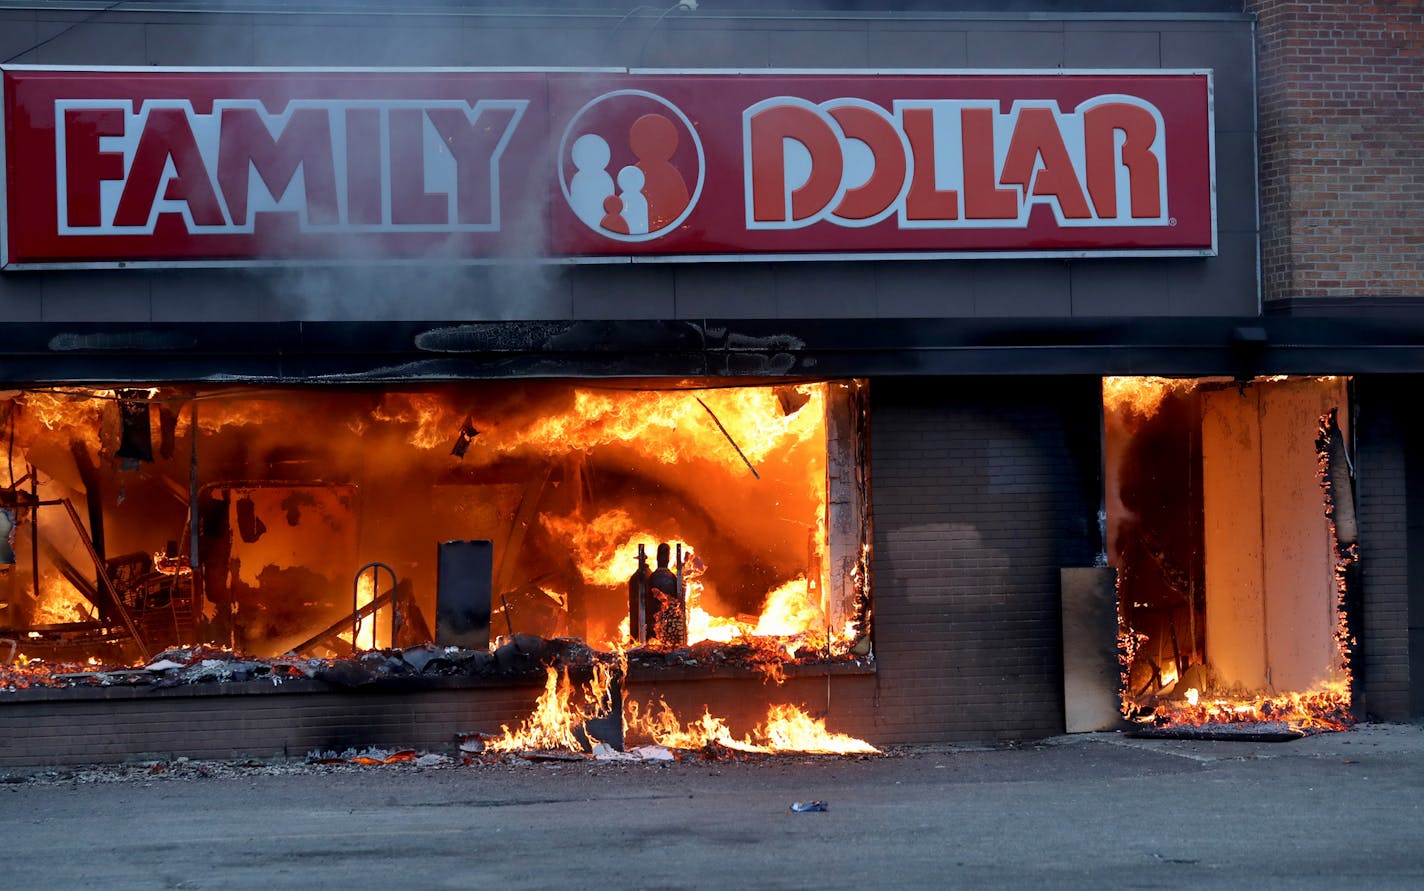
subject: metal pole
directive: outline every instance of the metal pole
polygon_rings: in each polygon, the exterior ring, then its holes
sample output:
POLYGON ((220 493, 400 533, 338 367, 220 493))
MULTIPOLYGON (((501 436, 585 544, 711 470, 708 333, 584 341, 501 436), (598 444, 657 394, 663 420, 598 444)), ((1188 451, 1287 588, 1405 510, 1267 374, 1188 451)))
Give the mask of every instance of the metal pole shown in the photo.
POLYGON ((117 590, 108 575, 103 558, 99 554, 90 536, 85 530, 77 512, 69 498, 63 498, 57 502, 65 507, 79 535, 80 539, 94 562, 100 583, 106 591, 126 628, 132 636, 145 662, 151 660, 151 653, 139 630, 122 601, 117 590))
POLYGON ((31 548, 34 595, 38 602, 40 595, 39 538, 40 533, 39 524, 39 504, 37 484, 37 470, 33 465, 29 465, 29 470, 33 505, 31 509, 31 548))
POLYGON ((190 546, 189 565, 191 577, 194 602, 195 620, 200 619, 203 611, 203 601, 201 566, 201 560, 199 554, 199 512, 198 508, 199 486, 198 457, 198 403, 195 398, 191 403, 190 432, 191 449, 190 458, 190 502, 189 506, 190 546))

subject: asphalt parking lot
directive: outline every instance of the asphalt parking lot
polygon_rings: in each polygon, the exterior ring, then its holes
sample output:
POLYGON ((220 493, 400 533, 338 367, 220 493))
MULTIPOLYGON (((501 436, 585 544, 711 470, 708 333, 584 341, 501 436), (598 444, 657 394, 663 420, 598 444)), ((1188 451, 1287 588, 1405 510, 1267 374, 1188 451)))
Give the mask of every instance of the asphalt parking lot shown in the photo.
POLYGON ((999 748, 918 747, 862 759, 787 756, 765 760, 661 763, 552 762, 463 766, 450 759, 370 767, 292 763, 159 763, 12 773, 0 777, 0 824, 8 886, 18 888, 479 888, 1150 887, 1296 888, 1338 886, 1424 887, 1424 726, 1366 725, 1355 730, 1284 743, 1149 741, 1096 733, 999 748), (827 810, 794 814, 791 803, 823 800, 827 810))

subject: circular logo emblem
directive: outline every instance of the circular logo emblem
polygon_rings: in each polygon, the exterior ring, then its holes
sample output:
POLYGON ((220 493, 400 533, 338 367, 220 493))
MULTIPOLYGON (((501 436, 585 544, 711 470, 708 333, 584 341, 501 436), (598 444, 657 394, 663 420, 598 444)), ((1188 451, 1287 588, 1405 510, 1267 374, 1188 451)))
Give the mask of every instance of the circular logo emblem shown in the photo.
POLYGON ((667 99, 642 90, 621 90, 604 93, 588 102, 574 115, 563 136, 559 148, 560 180, 563 195, 577 218, 592 231, 615 241, 636 242, 653 240, 675 230, 694 209, 704 184, 705 159, 701 143, 688 117, 667 99))

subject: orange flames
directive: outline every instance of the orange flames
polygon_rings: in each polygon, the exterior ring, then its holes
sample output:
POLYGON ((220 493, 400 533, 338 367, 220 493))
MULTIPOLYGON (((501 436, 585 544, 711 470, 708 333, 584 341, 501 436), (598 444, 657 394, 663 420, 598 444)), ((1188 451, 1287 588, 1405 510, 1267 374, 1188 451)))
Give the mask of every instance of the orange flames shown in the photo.
MULTIPOLYGON (((843 650, 851 644, 855 631, 853 622, 830 633, 827 613, 812 585, 804 575, 785 582, 767 594, 759 614, 745 617, 719 615, 709 605, 714 598, 708 588, 707 576, 695 568, 694 547, 683 542, 684 565, 690 568, 685 579, 688 619, 688 644, 707 641, 728 643, 739 640, 758 646, 766 646, 771 638, 797 638, 817 649, 828 645, 843 650)), ((637 526, 626 511, 617 509, 603 513, 587 524, 573 518, 545 517, 540 521, 549 532, 568 542, 585 584, 622 590, 637 562, 630 558, 642 542, 651 558, 655 543, 669 539, 637 526)), ((618 627, 616 639, 603 641, 604 646, 617 652, 630 644, 626 617, 618 627)))
MULTIPOLYGON (((365 559, 389 561, 401 574, 403 615, 432 625, 437 575, 431 542, 482 539, 494 542, 494 602, 503 609, 492 630, 550 638, 575 636, 618 653, 626 648, 627 587, 640 543, 652 557, 659 542, 682 543, 690 644, 735 645, 731 660, 776 679, 800 654, 845 655, 858 628, 847 620, 865 586, 832 575, 832 549, 857 546, 849 534, 827 540, 828 485, 842 485, 856 458, 851 436, 830 429, 849 382, 720 388, 688 381, 657 389, 530 381, 391 388, 171 387, 132 391, 75 388, 13 392, 14 479, 37 480, 42 501, 72 500, 86 528, 74 528, 62 511, 34 511, 43 519, 21 530, 39 537, 40 596, 18 598, 2 619, 18 627, 93 621, 87 600, 57 572, 60 555, 86 577, 93 571, 82 539, 92 531, 106 557, 154 556, 143 590, 115 575, 121 595, 160 605, 136 615, 143 640, 153 651, 193 643, 174 638, 200 627, 222 646, 258 658, 276 658, 323 629, 332 629, 303 655, 410 645, 423 622, 407 621, 404 640, 390 640, 391 606, 362 618, 351 640, 352 573, 365 559), (153 461, 122 462, 114 454, 137 425, 119 403, 131 399, 151 401, 153 461), (182 632, 156 611, 170 608, 193 622, 182 632)), ((98 652, 78 629, 44 630, 30 656, 98 652)), ((383 587, 362 576, 356 606, 368 605, 383 587)), ((116 646, 102 658, 128 657, 116 646)))
POLYGON ((93 395, 45 391, 31 391, 24 394, 23 403, 25 416, 50 431, 62 427, 98 427, 104 401, 115 398, 114 391, 95 391, 93 395))
MULTIPOLYGON (((766 719, 743 738, 734 735, 725 719, 714 717, 705 708, 702 717, 684 724, 666 703, 660 700, 644 709, 632 700, 625 704, 623 718, 626 735, 646 737, 669 749, 697 750, 713 745, 749 753, 874 754, 880 751, 863 740, 828 730, 823 719, 815 718, 793 704, 770 705, 766 719)), ((573 684, 567 672, 551 666, 547 670, 545 687, 529 717, 517 728, 502 727, 502 736, 485 744, 486 751, 502 753, 541 750, 582 751, 601 742, 582 729, 587 721, 609 716, 613 708, 613 681, 623 667, 599 663, 594 666, 592 678, 587 686, 573 684)))
MULTIPOLYGON (((1346 729, 1352 725, 1349 656, 1353 641, 1345 621, 1345 572, 1357 555, 1352 542, 1342 549, 1334 522, 1334 502, 1327 445, 1333 413, 1321 418, 1316 447, 1331 549, 1336 553, 1333 634, 1337 648, 1327 665, 1311 664, 1316 678, 1299 685, 1308 689, 1278 693, 1269 687, 1225 682, 1203 652, 1195 621, 1199 591, 1190 573, 1190 553, 1170 553, 1164 537, 1134 532, 1126 547, 1110 525, 1109 542, 1140 562, 1114 563, 1120 571, 1138 569, 1132 578, 1144 595, 1119 588, 1118 607, 1122 714, 1130 720, 1159 728, 1268 724, 1303 733, 1346 729), (1182 591, 1179 600, 1162 599, 1157 588, 1182 591), (1183 601, 1189 612, 1184 622, 1179 611, 1183 601), (1156 646, 1156 653, 1144 652, 1149 640, 1156 646), (1175 618, 1161 619, 1162 611, 1175 618)), ((1103 379, 1103 400, 1112 456, 1111 432, 1117 430, 1121 441, 1142 434, 1148 443, 1161 443, 1169 433, 1182 437, 1182 423, 1158 411, 1169 398, 1181 398, 1189 410, 1177 413, 1190 418, 1195 410, 1198 426, 1206 409, 1190 405, 1193 389, 1213 382, 1202 379, 1122 377, 1103 379)), ((1114 513, 1130 526, 1144 505, 1166 503, 1172 493, 1152 488, 1150 501, 1139 488, 1128 505, 1109 486, 1109 521, 1114 513)), ((1311 380, 1280 376, 1233 385, 1259 388, 1311 380)), ((1313 379, 1323 398, 1340 379, 1320 376, 1313 379)), ((1145 458, 1160 480, 1169 476, 1152 455, 1145 458)), ((1108 473, 1122 475, 1127 460, 1121 456, 1108 473)), ((1189 480, 1180 503, 1190 505, 1189 480)), ((1120 456, 1133 454, 1127 446, 1120 446, 1120 456)), ((1195 506, 1206 523, 1205 508, 1195 506)), ((1186 438, 1199 428, 1187 427, 1186 438)))
POLYGON ((1141 416, 1151 416, 1169 393, 1192 389, 1199 383, 1195 380, 1154 377, 1105 377, 1102 384, 1104 404, 1109 411, 1132 413, 1141 416))
MULTIPOLYGON (((827 618, 819 603, 813 601, 807 580, 802 577, 787 582, 768 594, 761 613, 752 621, 713 615, 700 605, 705 588, 696 579, 688 584, 689 628, 689 643, 709 640, 727 643, 740 639, 755 644, 754 638, 813 636, 825 639, 827 618)), ((849 634, 842 633, 836 640, 849 644, 849 634)))
POLYGON ((453 420, 453 410, 446 406, 446 401, 436 394, 422 393, 393 392, 383 394, 380 404, 373 410, 371 416, 374 420, 409 425, 414 428, 409 438, 409 444, 423 450, 428 450, 443 447, 448 448, 450 444, 450 432, 453 420))
POLYGON ((43 575, 41 580, 40 591, 33 614, 32 623, 36 625, 45 625, 84 622, 92 621, 94 617, 86 607, 86 603, 81 595, 76 591, 57 573, 43 575))
POLYGON ((736 468, 744 466, 737 449, 754 465, 771 453, 820 434, 825 395, 825 385, 805 385, 795 388, 806 401, 789 415, 781 410, 776 393, 769 387, 678 391, 627 391, 575 389, 573 411, 538 418, 507 439, 509 449, 535 444, 557 449, 559 453, 613 444, 626 444, 667 465, 698 456, 736 468), (687 437, 672 434, 698 430, 699 435, 687 437), (716 428, 719 420, 727 432, 725 436, 716 428))
MULTIPOLYGON (((613 709, 611 689, 615 675, 613 667, 600 663, 594 665, 592 679, 588 687, 574 686, 566 672, 554 667, 547 668, 545 689, 537 701, 533 713, 516 729, 512 730, 506 725, 502 727, 503 736, 486 744, 486 750, 498 752, 559 749, 577 752, 584 749, 578 734, 587 721, 609 715, 613 709)), ((589 745, 597 744, 598 740, 589 737, 589 745)))
POLYGON ((753 731, 752 737, 765 737, 767 749, 774 752, 786 751, 825 754, 877 754, 879 750, 862 740, 843 734, 827 730, 824 720, 811 717, 798 708, 788 705, 772 705, 769 710, 766 724, 753 731))
MULTIPOLYGON (((387 609, 378 609, 357 620, 355 625, 356 637, 355 645, 358 650, 369 651, 390 643, 384 640, 378 640, 378 630, 383 619, 388 625, 389 621, 386 617, 387 609)), ((358 611, 372 603, 376 596, 376 577, 369 573, 362 573, 357 582, 355 604, 358 611)), ((350 642, 351 636, 350 632, 338 636, 350 642)), ((380 636, 386 638, 389 634, 380 636)))
POLYGON ((874 754, 880 751, 863 740, 828 730, 823 719, 813 717, 797 706, 786 704, 769 705, 766 720, 744 737, 736 737, 724 719, 713 717, 708 709, 696 720, 684 724, 664 701, 660 701, 642 711, 634 701, 625 709, 625 725, 630 732, 646 735, 662 746, 680 749, 698 749, 714 744, 740 751, 755 753, 862 754, 874 754))
MULTIPOLYGON (((1142 376, 1115 376, 1103 378, 1102 389, 1105 408, 1112 412, 1123 412, 1148 417, 1154 414, 1164 398, 1170 394, 1190 391, 1209 379, 1173 378, 1142 376)), ((1290 380, 1289 376, 1280 375, 1256 379, 1271 382, 1290 380)), ((1318 376, 1310 379, 1320 382, 1332 382, 1339 379, 1334 376, 1318 376)))

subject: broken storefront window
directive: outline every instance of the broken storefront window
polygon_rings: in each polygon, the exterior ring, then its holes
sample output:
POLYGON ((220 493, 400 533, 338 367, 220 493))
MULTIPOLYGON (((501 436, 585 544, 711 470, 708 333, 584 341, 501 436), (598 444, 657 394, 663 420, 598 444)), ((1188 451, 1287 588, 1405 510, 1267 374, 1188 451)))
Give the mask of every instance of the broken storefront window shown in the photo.
POLYGON ((783 664, 860 656, 868 652, 869 604, 865 563, 869 538, 862 440, 863 387, 858 381, 747 387, 519 382, 369 389, 153 387, 124 389, 37 388, 14 392, 2 405, 7 455, 0 505, 14 518, 14 562, 0 573, 0 637, 17 641, 11 668, 29 662, 31 679, 63 666, 140 666, 175 648, 204 644, 260 661, 339 658, 365 650, 419 647, 437 637, 437 551, 443 541, 490 541, 490 641, 572 639, 592 651, 680 653, 692 664, 715 647, 774 674, 783 664), (640 546, 661 585, 635 580, 640 546), (374 562, 388 571, 357 571, 374 562), (629 621, 644 603, 641 625, 629 621))

